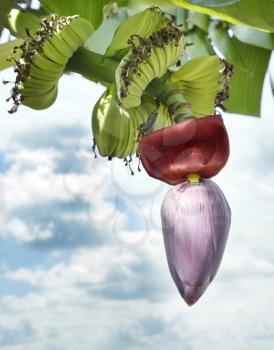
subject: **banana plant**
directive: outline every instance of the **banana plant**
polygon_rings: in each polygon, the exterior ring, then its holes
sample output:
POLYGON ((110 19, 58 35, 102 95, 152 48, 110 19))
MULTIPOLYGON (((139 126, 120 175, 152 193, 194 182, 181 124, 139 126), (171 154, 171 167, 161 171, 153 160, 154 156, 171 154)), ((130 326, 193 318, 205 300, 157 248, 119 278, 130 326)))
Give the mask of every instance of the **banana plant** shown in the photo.
POLYGON ((222 110, 235 113, 259 116, 263 82, 274 45, 273 32, 274 5, 272 0, 236 0, 208 1, 192 0, 131 1, 98 0, 87 2, 83 0, 62 0, 56 1, 40 0, 40 9, 32 9, 30 1, 24 7, 11 0, 3 0, 0 4, 0 25, 8 30, 13 40, 0 46, 0 70, 14 65, 15 76, 9 99, 11 103, 10 113, 20 113, 20 104, 38 110, 49 108, 55 101, 58 94, 58 81, 64 73, 75 72, 94 82, 98 82, 105 86, 105 91, 93 108, 91 125, 94 151, 109 159, 115 157, 124 159, 130 165, 132 155, 136 154, 149 176, 173 186, 164 200, 161 211, 164 240, 169 268, 178 291, 190 306, 199 299, 215 276, 223 256, 231 220, 231 212, 223 193, 210 178, 218 174, 225 165, 229 156, 229 138, 220 114, 222 110), (107 31, 106 42, 102 39, 107 31))

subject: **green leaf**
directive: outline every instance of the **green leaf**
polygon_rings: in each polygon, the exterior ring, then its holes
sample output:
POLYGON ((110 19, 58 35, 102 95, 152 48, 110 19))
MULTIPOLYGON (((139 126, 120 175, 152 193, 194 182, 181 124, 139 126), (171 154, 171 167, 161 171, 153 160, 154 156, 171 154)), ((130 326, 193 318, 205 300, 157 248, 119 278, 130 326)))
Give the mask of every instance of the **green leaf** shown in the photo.
POLYGON ((237 39, 233 37, 233 43, 244 60, 247 70, 244 71, 236 66, 231 81, 231 91, 229 100, 224 104, 228 112, 236 113, 255 116, 260 116, 261 99, 263 84, 270 57, 271 51, 242 43, 237 39))
POLYGON ((1 0, 0 3, 0 26, 7 28, 9 27, 8 15, 12 9, 20 9, 20 7, 16 5, 13 1, 9 0, 1 0))
POLYGON ((274 32, 274 4, 273 0, 241 0, 238 2, 227 6, 223 6, 215 8, 195 5, 189 1, 185 0, 170 0, 166 2, 177 6, 181 6, 190 10, 205 13, 209 15, 221 18, 225 20, 234 24, 242 24, 251 26, 257 29, 265 31, 274 32))
POLYGON ((106 4, 114 2, 110 0, 94 0, 90 1, 82 0, 55 0, 57 1, 49 0, 40 0, 43 6, 50 12, 65 16, 74 15, 78 15, 83 18, 87 19, 94 27, 95 29, 99 27, 103 19, 103 9, 106 4))
POLYGON ((194 25, 206 32, 207 32, 210 20, 209 16, 204 14, 192 11, 189 11, 188 14, 188 24, 193 26, 194 25))
POLYGON ((193 59, 185 64, 177 71, 173 73, 170 78, 170 81, 177 86, 182 91, 185 98, 190 103, 193 114, 197 116, 203 116, 212 114, 214 111, 216 97, 223 87, 223 75, 222 73, 224 66, 220 59, 216 56, 204 56, 193 59))
POLYGON ((186 47, 185 54, 182 59, 182 63, 194 58, 202 56, 210 55, 214 55, 214 52, 211 46, 206 34, 198 28, 194 28, 194 29, 188 32, 187 31, 186 40, 187 44, 192 45, 186 47))
POLYGON ((28 28, 32 34, 39 29, 40 25, 40 19, 35 14, 36 12, 39 13, 39 11, 29 10, 25 10, 16 5, 13 1, 7 0, 0 0, 0 25, 10 30, 11 34, 16 37, 20 37, 22 38, 26 37, 25 28, 28 28))
POLYGON ((85 44, 85 47, 90 50, 100 54, 105 54, 107 48, 110 44, 112 40, 114 33, 121 22, 127 18, 127 10, 125 9, 120 9, 117 15, 111 17, 106 19, 102 22, 100 26, 91 36, 87 41, 85 44))
POLYGON ((238 46, 236 46, 235 41, 229 36, 228 32, 228 28, 223 28, 221 24, 217 24, 216 22, 212 22, 209 27, 209 36, 217 50, 222 54, 229 63, 234 65, 245 71, 247 70, 247 67, 242 56, 240 51, 238 50, 238 46))
POLYGON ((238 39, 244 43, 253 45, 267 49, 272 50, 274 49, 274 34, 272 33, 268 33, 256 30, 252 28, 246 26, 240 25, 233 25, 232 27, 233 33, 237 38, 238 39))
POLYGON ((208 7, 218 7, 230 5, 236 3, 240 1, 241 0, 189 0, 189 2, 195 5, 198 5, 208 7))
POLYGON ((9 27, 10 30, 13 35, 17 37, 24 38, 26 37, 26 27, 30 32, 32 34, 33 34, 41 27, 39 18, 37 17, 32 13, 27 11, 15 9, 12 9, 9 13, 8 17, 9 27))
POLYGON ((7 61, 7 60, 12 54, 12 57, 17 58, 19 58, 20 55, 18 51, 15 55, 13 52, 12 53, 14 47, 17 46, 19 46, 22 42, 22 40, 20 39, 16 39, 3 44, 0 44, 0 70, 2 70, 9 67, 14 65, 14 61, 7 61))
POLYGON ((185 31, 188 31, 188 11, 182 8, 176 7, 174 7, 175 11, 174 10, 174 14, 176 17, 176 22, 178 25, 182 25, 182 29, 185 31))

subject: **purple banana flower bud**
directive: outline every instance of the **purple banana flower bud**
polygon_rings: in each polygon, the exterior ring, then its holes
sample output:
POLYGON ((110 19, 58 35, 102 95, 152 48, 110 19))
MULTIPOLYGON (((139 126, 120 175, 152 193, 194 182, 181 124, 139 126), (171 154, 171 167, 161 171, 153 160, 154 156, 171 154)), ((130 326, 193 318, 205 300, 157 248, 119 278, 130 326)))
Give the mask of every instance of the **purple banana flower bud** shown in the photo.
POLYGON ((164 241, 169 269, 173 279, 182 297, 186 302, 190 306, 197 302, 215 276, 222 259, 228 236, 231 220, 231 211, 224 195, 219 187, 212 180, 201 179, 199 183, 187 182, 172 187, 165 196, 161 209, 162 225, 164 241))

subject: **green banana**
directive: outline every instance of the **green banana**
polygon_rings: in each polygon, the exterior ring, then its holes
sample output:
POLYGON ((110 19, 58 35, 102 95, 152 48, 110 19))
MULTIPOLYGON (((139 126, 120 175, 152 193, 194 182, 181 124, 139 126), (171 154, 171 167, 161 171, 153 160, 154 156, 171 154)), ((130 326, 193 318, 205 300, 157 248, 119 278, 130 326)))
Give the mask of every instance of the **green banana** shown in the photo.
POLYGON ((117 89, 117 96, 119 100, 126 109, 128 109, 139 106, 141 103, 141 97, 148 84, 155 78, 159 78, 163 76, 171 66, 172 66, 178 61, 184 50, 185 46, 184 38, 182 33, 176 26, 168 25, 167 27, 163 28, 159 31, 154 33, 147 39, 139 39, 139 45, 134 45, 132 49, 125 56, 120 63, 116 71, 115 78, 117 89), (166 53, 171 50, 170 54, 166 53))
POLYGON ((181 91, 186 99, 191 105, 192 112, 196 116, 200 116, 212 114, 214 111, 215 106, 218 101, 218 95, 224 90, 228 95, 229 91, 228 87, 229 81, 229 75, 231 72, 232 67, 225 62, 221 60, 216 56, 203 56, 201 57, 195 58, 185 64, 178 70, 172 73, 169 79, 169 81, 181 91))
POLYGON ((65 43, 69 45, 73 51, 74 52, 81 46, 83 45, 83 42, 81 38, 75 33, 76 32, 69 27, 71 26, 65 26, 59 33, 60 37, 65 41, 65 43))
POLYGON ((117 140, 120 133, 120 123, 116 119, 118 108, 115 98, 116 90, 114 85, 111 85, 109 89, 105 91, 105 92, 97 102, 93 109, 92 118, 92 125, 93 135, 100 154, 103 156, 112 156, 114 150, 116 146, 117 140), (114 115, 113 120, 108 116, 114 115))
MULTIPOLYGON (((63 73, 65 67, 64 66, 52 61, 46 57, 41 53, 36 53, 33 59, 33 60, 32 64, 41 69, 42 69, 56 73, 63 73)), ((27 65, 27 60, 26 63, 27 65)))
POLYGON ((33 109, 40 110, 45 109, 51 106, 54 101, 56 100, 58 87, 56 84, 51 90, 44 94, 37 96, 24 96, 22 97, 23 99, 22 103, 26 106, 30 107, 33 109))
POLYGON ((135 15, 131 16, 122 22, 114 34, 112 41, 106 51, 105 56, 107 57, 111 57, 115 55, 115 53, 124 49, 129 49, 128 39, 133 36, 138 36, 143 38, 147 38, 153 33, 159 30, 167 25, 168 23, 172 23, 173 17, 163 12, 160 8, 156 7, 151 7, 135 15))
POLYGON ((150 64, 149 63, 148 61, 147 64, 140 65, 139 70, 140 68, 140 72, 145 78, 146 76, 146 78, 148 82, 151 78, 151 77, 155 75, 154 71, 150 64))
POLYGON ((30 77, 36 78, 44 80, 55 80, 55 81, 60 78, 60 77, 63 73, 63 70, 62 70, 58 73, 56 73, 56 72, 43 69, 42 69, 38 67, 34 64, 32 64, 29 73, 30 77))
POLYGON ((115 84, 112 84, 106 91, 96 104, 92 116, 92 125, 93 135, 100 154, 104 156, 124 158, 133 153, 135 148, 134 139, 134 125, 138 125, 133 120, 131 114, 121 106, 119 106, 117 101, 115 84))
POLYGON ((167 108, 162 104, 157 108, 154 100, 151 96, 145 95, 142 99, 142 104, 136 108, 132 108, 127 110, 122 106, 118 104, 116 87, 113 83, 104 93, 97 102, 93 110, 92 117, 92 126, 93 136, 99 152, 101 156, 115 157, 120 158, 126 158, 136 152, 138 147, 138 140, 141 134, 153 131, 171 124, 171 120, 167 108), (150 120, 154 112, 157 119, 150 120))
POLYGON ((17 66, 16 70, 18 73, 11 97, 15 103, 9 112, 13 114, 21 103, 35 109, 41 109, 49 107, 56 100, 58 80, 63 73, 68 60, 73 54, 85 41, 91 34, 94 30, 91 24, 85 20, 77 16, 59 17, 53 14, 50 18, 42 19, 41 24, 42 28, 37 32, 35 37, 29 35, 20 47, 22 52, 19 60, 17 60, 17 66))
POLYGON ((37 88, 30 86, 25 86, 24 84, 24 88, 22 90, 22 96, 23 94, 24 98, 26 97, 34 97, 44 95, 54 88, 57 85, 56 84, 49 86, 45 86, 38 88, 37 88))
POLYGON ((54 80, 44 80, 30 77, 30 78, 25 81, 24 82, 22 90, 23 90, 28 87, 29 88, 37 89, 38 90, 44 88, 52 88, 55 84, 56 86, 56 81, 54 80))
POLYGON ((126 110, 119 108, 121 117, 120 116, 120 121, 118 121, 120 124, 120 132, 115 149, 114 150, 114 155, 119 158, 124 158, 128 155, 125 152, 127 148, 129 129, 128 114, 126 110))
MULTIPOLYGON (((166 63, 165 53, 165 49, 167 50, 168 48, 168 44, 165 48, 160 47, 155 47, 154 50, 153 50, 158 60, 158 66, 159 68, 164 67, 168 67, 170 66, 167 61, 166 63)), ((160 69, 157 75, 157 76, 161 77, 166 71, 166 69, 163 73, 163 69, 160 69)))
POLYGON ((43 52, 45 56, 46 57, 52 61, 57 63, 63 66, 65 66, 68 60, 68 58, 63 55, 52 45, 50 41, 46 41, 42 46, 43 52))
POLYGON ((84 18, 78 17, 72 21, 70 22, 70 26, 69 26, 78 36, 81 40, 83 44, 84 44, 87 39, 91 34, 94 30, 93 26, 86 20, 84 18))
POLYGON ((56 50, 66 58, 68 59, 72 56, 74 52, 72 48, 66 43, 58 33, 57 32, 54 36, 50 37, 48 41, 56 50))

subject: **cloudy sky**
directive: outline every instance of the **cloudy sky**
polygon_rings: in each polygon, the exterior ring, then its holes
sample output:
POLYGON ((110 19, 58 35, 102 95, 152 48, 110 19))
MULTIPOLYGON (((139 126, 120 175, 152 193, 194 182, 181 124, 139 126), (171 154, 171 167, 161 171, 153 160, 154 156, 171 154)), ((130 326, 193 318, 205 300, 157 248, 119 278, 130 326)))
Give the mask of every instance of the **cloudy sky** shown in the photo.
MULTIPOLYGON (((215 179, 225 194, 232 209, 233 217, 229 240, 219 273, 202 298, 190 309, 178 294, 168 271, 161 233, 159 209, 168 186, 149 178, 144 171, 132 177, 121 161, 109 162, 103 159, 94 159, 91 152, 91 136, 90 123, 92 107, 103 91, 101 87, 74 75, 61 78, 58 100, 50 109, 39 112, 22 107, 16 115, 8 116, 5 101, 9 87, 1 87, 0 94, 0 278, 0 346, 2 350, 88 350, 125 349, 140 350, 162 349, 205 350, 269 350, 274 348, 274 214, 274 131, 273 102, 270 89, 265 86, 261 119, 232 115, 224 116, 231 142, 231 157, 226 167, 215 179)), ((1 71, 1 78, 10 79, 11 71, 1 71)))

